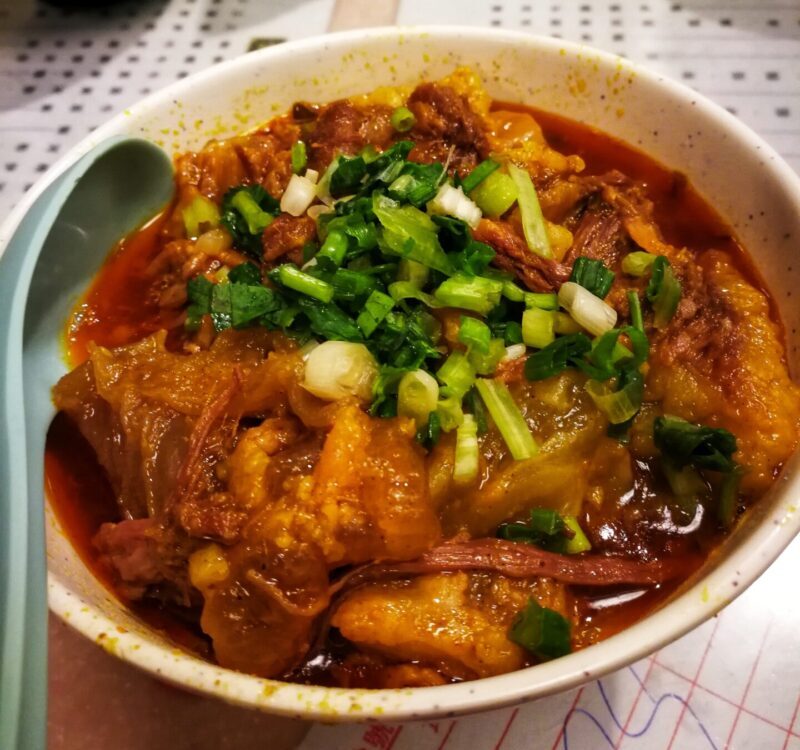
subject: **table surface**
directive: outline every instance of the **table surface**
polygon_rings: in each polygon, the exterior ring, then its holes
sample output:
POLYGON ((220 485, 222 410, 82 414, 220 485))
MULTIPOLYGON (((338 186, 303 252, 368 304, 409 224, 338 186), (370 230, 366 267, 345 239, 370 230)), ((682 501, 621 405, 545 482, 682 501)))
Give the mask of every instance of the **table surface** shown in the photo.
MULTIPOLYGON (((0 0, 0 183, 0 219, 53 160, 100 123, 153 90, 210 65, 246 52, 255 39, 262 45, 347 27, 385 24, 454 23, 513 28, 586 42, 641 62, 710 96, 764 136, 800 172, 800 4, 795 0, 692 0, 684 2, 568 0, 431 2, 427 0, 137 0, 81 11, 67 11, 29 0, 0 0)), ((454 720, 380 727, 314 725, 256 714, 168 687, 112 658, 56 620, 51 622, 49 747, 53 750, 112 748, 120 750, 248 749, 435 750, 468 746, 473 750, 528 748, 631 748, 643 750, 713 748, 800 750, 800 602, 796 595, 800 548, 798 540, 755 585, 717 617, 670 646, 628 668, 583 687, 522 707, 454 720)))

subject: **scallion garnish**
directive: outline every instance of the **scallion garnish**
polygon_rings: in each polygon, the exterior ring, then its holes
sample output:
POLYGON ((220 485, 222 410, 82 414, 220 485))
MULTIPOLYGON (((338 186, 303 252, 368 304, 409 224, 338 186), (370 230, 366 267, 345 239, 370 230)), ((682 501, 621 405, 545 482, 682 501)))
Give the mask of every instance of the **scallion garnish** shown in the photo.
POLYGON ((220 212, 217 206, 210 200, 202 195, 196 195, 189 204, 181 211, 187 238, 194 239, 200 236, 203 232, 217 227, 220 222, 220 212))
POLYGON ((553 311, 558 310, 559 303, 557 294, 553 293, 542 293, 526 292, 523 299, 527 308, 538 308, 544 310, 553 311))
POLYGON ((458 334, 458 340, 470 350, 483 354, 488 354, 491 336, 491 332, 488 326, 483 322, 472 317, 462 316, 458 334))
POLYGON ((552 311, 540 309, 536 307, 526 309, 522 316, 522 334, 523 342, 528 346, 540 349, 544 348, 553 342, 555 337, 554 330, 554 315, 552 311))
POLYGON ((282 264, 270 276, 286 288, 296 291, 325 303, 331 302, 334 295, 334 288, 332 284, 304 272, 290 264, 282 264))
POLYGON ((627 274, 638 277, 644 276, 650 269, 658 256, 642 251, 635 251, 624 256, 621 265, 622 271, 627 274))
POLYGON ((498 218, 507 212, 517 200, 519 192, 514 181, 509 175, 499 171, 495 171, 490 174, 475 188, 470 192, 470 196, 485 216, 492 218, 498 218))
POLYGON ((459 273, 444 281, 434 292, 434 299, 445 306, 469 310, 486 315, 499 303, 503 288, 503 283, 495 280, 477 276, 469 276, 459 273))
POLYGON ((514 459, 523 460, 531 457, 538 452, 538 447, 523 416, 504 383, 497 380, 479 379, 474 384, 496 426, 514 459))
POLYGON ((629 290, 627 293, 627 297, 628 301, 632 326, 638 330, 644 333, 644 327, 643 318, 640 300, 638 294, 635 290, 629 290))
POLYGON ((737 441, 735 436, 724 428, 715 428, 691 423, 679 417, 666 415, 656 419, 654 423, 654 438, 655 444, 662 454, 680 468, 690 464, 698 468, 710 469, 723 472, 731 471, 736 465, 732 457, 737 449, 737 441))
POLYGON ((428 423, 430 414, 436 410, 439 394, 439 386, 434 377, 424 370, 418 369, 407 373, 403 376, 399 383, 397 396, 398 400, 397 411, 399 416, 406 416, 414 419, 418 429, 428 423))
POLYGON ((468 484, 474 482, 477 477, 479 468, 479 446, 477 436, 477 424, 473 414, 464 414, 462 422, 456 430, 456 439, 453 474, 453 480, 458 484, 468 484))
POLYGON ((399 132, 407 132, 413 128, 416 123, 416 119, 412 111, 404 106, 395 109, 390 117, 390 122, 393 128, 399 132))
POLYGON ((509 634, 509 638, 532 654, 542 662, 563 656, 571 652, 570 627, 568 620, 554 610, 539 605, 532 597, 525 608, 514 618, 509 634))
POLYGON ((680 300, 682 290, 680 282, 675 275, 671 265, 665 256, 658 256, 652 265, 652 275, 646 291, 647 299, 651 302, 654 313, 653 325, 658 329, 664 328, 674 316, 680 300))
POLYGON ((464 192, 468 194, 474 190, 480 184, 491 174, 500 167, 500 164, 490 159, 486 159, 474 168, 461 182, 461 186, 464 192))
POLYGON ((366 338, 370 337, 394 306, 394 300, 389 296, 377 290, 373 290, 364 305, 364 308, 356 320, 358 326, 366 338))
POLYGON ((552 252, 545 222, 534 186, 529 173, 513 164, 508 164, 509 173, 518 191, 517 199, 521 216, 523 231, 529 249, 536 254, 546 258, 552 258, 552 252))
POLYGON ((601 300, 605 298, 613 285, 615 274, 604 265, 602 261, 581 256, 574 261, 570 281, 575 282, 586 289, 601 300))
POLYGON ((475 371, 466 354, 461 351, 453 351, 448 357, 436 373, 437 378, 447 390, 447 395, 454 396, 460 400, 473 385, 476 378, 475 371))
POLYGON ((299 174, 307 167, 307 153, 306 144, 302 141, 298 141, 292 145, 290 152, 291 167, 294 174, 299 174))

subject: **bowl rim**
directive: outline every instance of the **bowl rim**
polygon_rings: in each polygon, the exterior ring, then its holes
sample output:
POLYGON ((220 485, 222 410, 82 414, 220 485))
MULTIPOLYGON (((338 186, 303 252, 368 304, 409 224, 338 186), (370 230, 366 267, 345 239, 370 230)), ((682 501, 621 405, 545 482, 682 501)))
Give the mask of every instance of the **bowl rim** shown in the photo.
MULTIPOLYGON (((188 689, 220 698, 228 702, 290 717, 331 721, 389 721, 461 714, 506 706, 563 691, 636 661, 675 640, 717 613, 756 580, 800 532, 800 514, 776 506, 763 518, 748 540, 680 596, 636 624, 597 644, 554 661, 502 675, 459 684, 398 690, 368 690, 299 685, 264 679, 224 669, 178 650, 171 650, 133 632, 117 637, 117 623, 72 592, 52 571, 48 572, 49 605, 55 615, 90 639, 102 643, 106 633, 114 633, 117 644, 110 652, 159 678, 188 689), (709 597, 709 589, 729 593, 709 597)), ((693 102, 699 111, 718 122, 734 139, 763 153, 764 168, 800 208, 800 179, 768 143, 724 109, 687 86, 613 54, 581 44, 515 31, 464 26, 416 26, 361 29, 299 39, 252 53, 219 64, 160 89, 127 109, 143 113, 162 106, 193 86, 235 69, 326 47, 346 48, 370 40, 406 36, 483 41, 502 43, 571 56, 589 55, 601 65, 622 68, 682 99, 693 102)), ((53 180, 99 141, 125 129, 126 112, 119 113, 74 146, 42 175, 0 226, 0 256, 25 214, 53 180)), ((773 492, 790 479, 786 470, 773 486, 773 492)))

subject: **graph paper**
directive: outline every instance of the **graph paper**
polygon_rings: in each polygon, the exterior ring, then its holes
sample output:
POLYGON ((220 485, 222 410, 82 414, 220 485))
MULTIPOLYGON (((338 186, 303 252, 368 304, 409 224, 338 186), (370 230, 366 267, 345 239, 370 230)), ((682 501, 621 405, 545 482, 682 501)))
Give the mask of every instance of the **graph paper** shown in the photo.
MULTIPOLYGON (((509 2, 406 0, 174 0, 126 1, 77 13, 30 0, 0 0, 0 219, 49 164, 93 128, 142 97, 172 81, 259 46, 363 23, 454 23, 518 29, 587 43, 625 56, 691 86, 719 102, 765 138, 800 172, 800 4, 795 0, 694 0, 686 3, 661 0, 516 0, 509 2)), ((398 725, 309 726, 300 750, 534 750, 623 748, 627 750, 800 749, 800 542, 796 542, 750 590, 708 623, 649 658, 581 688, 519 707, 456 719, 398 725)), ((80 654, 70 661, 54 647, 52 659, 50 747, 55 750, 101 747, 128 750, 280 749, 297 746, 297 740, 280 740, 259 715, 231 711, 203 697, 178 695, 102 653, 80 654), (109 712, 109 691, 138 696, 116 702, 109 712), (160 710, 157 726, 149 726, 145 705, 160 710), (180 737, 171 730, 170 714, 181 717, 180 737), (66 689, 74 680, 73 670, 80 670, 82 684, 66 689), (88 715, 92 734, 76 719, 88 715), (157 696, 144 705, 144 695, 157 696)), ((74 643, 59 635, 56 646, 74 643)))

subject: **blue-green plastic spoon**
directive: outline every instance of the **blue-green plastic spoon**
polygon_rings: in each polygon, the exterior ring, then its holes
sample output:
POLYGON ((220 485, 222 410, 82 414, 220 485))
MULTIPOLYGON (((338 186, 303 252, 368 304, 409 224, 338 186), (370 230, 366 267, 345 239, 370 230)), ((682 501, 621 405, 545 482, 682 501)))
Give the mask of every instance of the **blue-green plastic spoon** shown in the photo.
POLYGON ((46 433, 54 412, 49 389, 66 370, 61 347, 63 327, 70 310, 116 241, 161 209, 173 194, 172 162, 163 151, 148 141, 120 136, 102 142, 53 180, 22 220, 0 260, 0 504, 0 747, 4 750, 44 750, 46 739, 46 664, 47 630, 43 462, 46 433))

